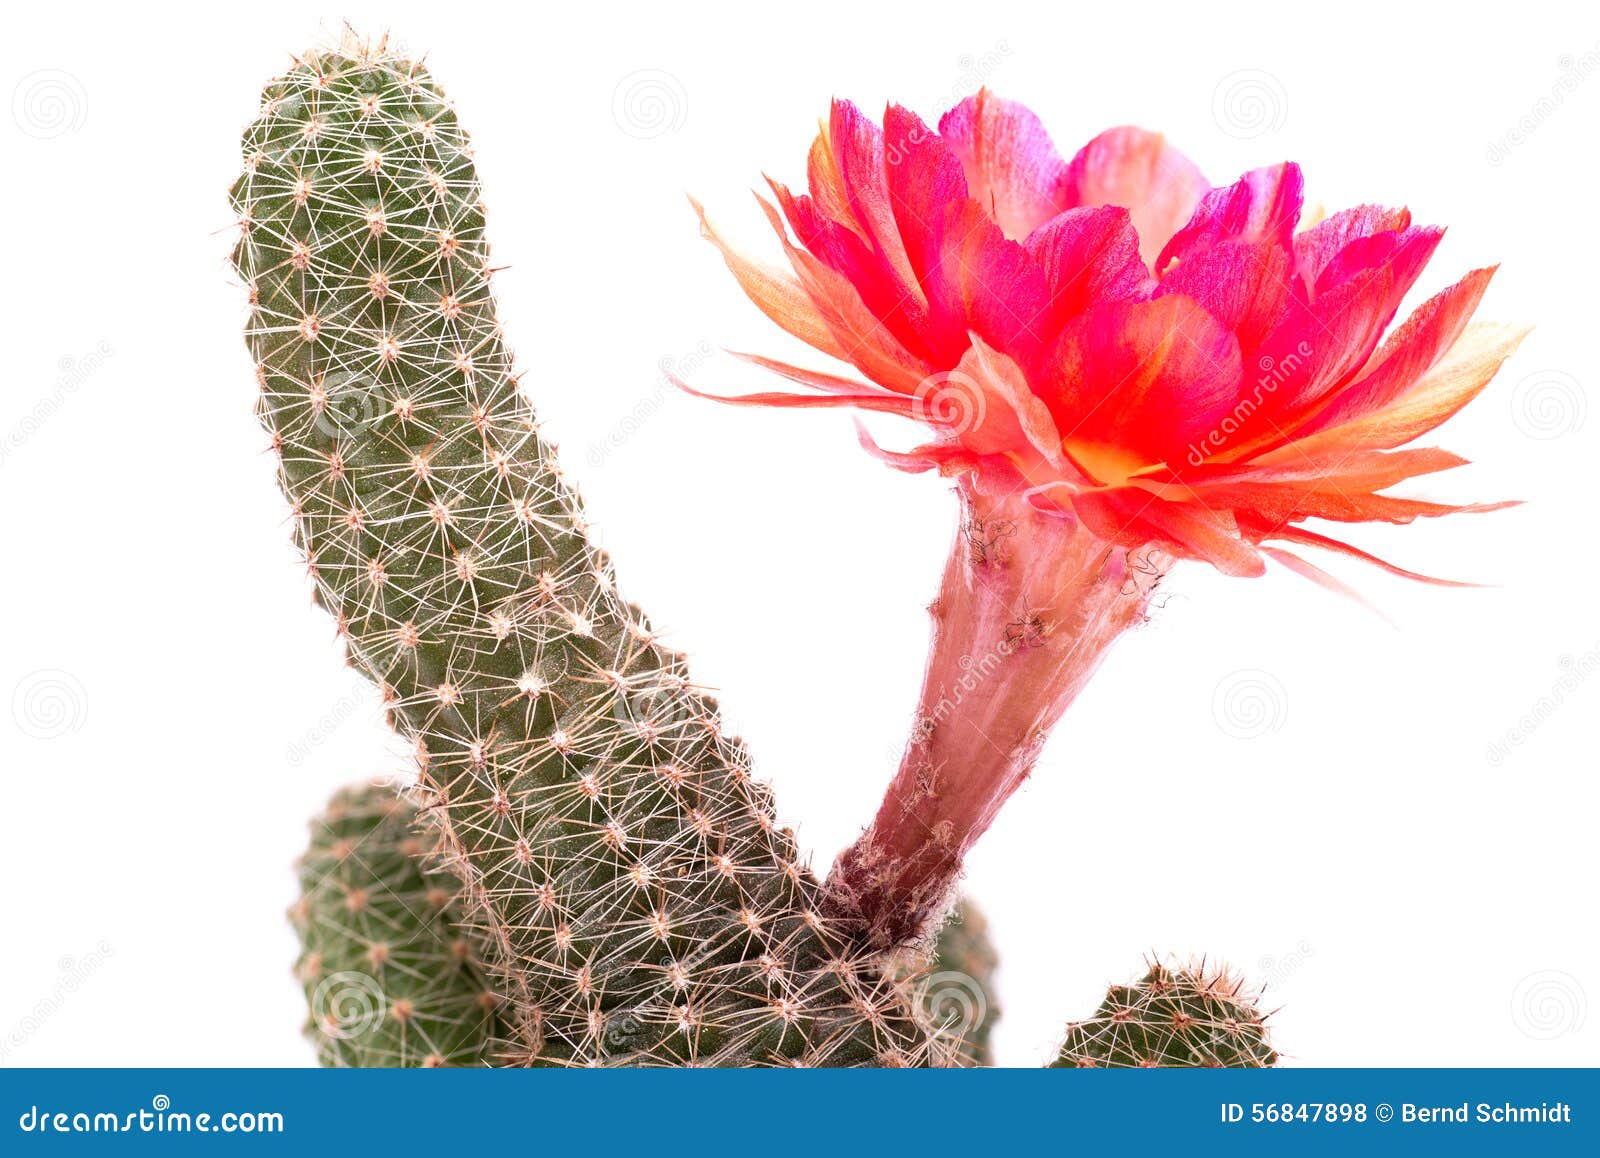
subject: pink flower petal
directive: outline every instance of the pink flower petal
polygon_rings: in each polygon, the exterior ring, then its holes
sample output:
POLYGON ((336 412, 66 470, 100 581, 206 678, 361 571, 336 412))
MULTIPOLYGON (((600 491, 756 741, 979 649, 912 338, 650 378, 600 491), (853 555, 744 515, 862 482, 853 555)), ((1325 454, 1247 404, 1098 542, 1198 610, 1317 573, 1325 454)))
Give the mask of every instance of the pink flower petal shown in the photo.
POLYGON ((1396 210, 1373 205, 1364 205, 1336 213, 1296 236, 1293 243, 1297 269, 1308 286, 1315 285, 1322 271, 1338 253, 1355 240, 1376 234, 1400 231, 1411 225, 1409 211, 1403 208, 1396 210))
POLYGON ((939 121, 938 132, 961 162, 969 192, 1008 238, 1020 240, 1046 221, 1075 204, 1069 189, 1067 168, 1038 118, 1022 105, 1001 99, 984 90, 955 106, 939 121))
POLYGON ((1170 269, 1160 282, 1160 293, 1180 293, 1198 301, 1225 327, 1236 334, 1244 361, 1254 361, 1253 355, 1289 312, 1291 299, 1292 258, 1286 246, 1275 240, 1259 241, 1223 241, 1203 248, 1170 269))
POLYGON ((883 131, 850 101, 834 100, 831 111, 828 136, 842 181, 843 191, 857 222, 890 275, 905 290, 910 290, 916 282, 895 221, 885 173, 885 149, 883 131))
POLYGON ((1169 239, 1182 227, 1209 186, 1198 168, 1159 134, 1130 126, 1109 129, 1086 144, 1069 163, 1066 184, 1067 199, 1063 207, 1114 205, 1128 209, 1140 238, 1141 257, 1152 266, 1169 239))
POLYGON ((1286 247, 1290 246, 1303 201, 1303 177, 1297 164, 1286 163, 1250 171, 1234 184, 1210 190, 1200 200, 1190 220, 1165 245, 1153 267, 1159 276, 1173 260, 1183 261, 1213 244, 1226 241, 1260 242, 1275 241, 1286 247))
POLYGON ((1032 232, 1024 243, 1025 250, 1044 272, 1049 300, 1038 326, 1047 333, 1057 330, 1067 321, 1100 302, 1132 300, 1149 295, 1149 272, 1139 254, 1139 237, 1127 208, 1111 206, 1077 208, 1061 213, 1032 232))

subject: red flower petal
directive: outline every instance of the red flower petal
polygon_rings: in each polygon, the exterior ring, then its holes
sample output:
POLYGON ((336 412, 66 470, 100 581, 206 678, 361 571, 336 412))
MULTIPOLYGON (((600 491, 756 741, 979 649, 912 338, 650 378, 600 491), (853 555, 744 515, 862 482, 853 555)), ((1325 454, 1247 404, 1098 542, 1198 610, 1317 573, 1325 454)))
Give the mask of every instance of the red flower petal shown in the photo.
POLYGON ((994 346, 1032 368, 1038 365, 1054 333, 1044 324, 1049 292, 1044 273, 1019 243, 1006 238, 975 202, 968 201, 943 224, 943 274, 959 300, 959 313, 967 329, 976 332, 994 346))
POLYGON ((886 179, 884 138, 882 130, 849 101, 835 100, 832 105, 828 137, 842 182, 843 191, 857 222, 890 276, 908 291, 914 284, 914 277, 896 225, 886 179))
POLYGON ((896 228, 903 242, 912 274, 931 300, 937 290, 933 284, 943 280, 940 271, 942 228, 951 208, 967 201, 967 184, 959 161, 947 146, 918 116, 897 105, 890 105, 885 114, 884 133, 889 142, 886 158, 887 191, 896 228))
POLYGON ((926 320, 920 297, 914 286, 899 278, 882 253, 850 227, 821 214, 816 200, 806 195, 795 195, 781 183, 769 182, 785 216, 801 245, 830 269, 844 278, 873 316, 903 348, 919 359, 929 359, 931 353, 924 341, 926 320))
POLYGON ((790 241, 777 208, 764 199, 758 199, 804 289, 827 324, 842 355, 877 384, 907 394, 933 369, 927 361, 906 350, 869 310, 851 281, 790 241))
POLYGON ((1025 239, 1024 248, 1035 263, 1044 271, 1049 301, 1038 327, 1046 333, 1058 330, 1066 321, 1100 302, 1130 300, 1147 295, 1151 277, 1139 253, 1139 237, 1127 208, 1106 206, 1078 208, 1061 213, 1035 230, 1025 239))
POLYGON ((1438 448, 1416 448, 1394 451, 1342 447, 1314 457, 1303 453, 1286 453, 1272 463, 1256 460, 1234 464, 1209 464, 1193 469, 1151 471, 1138 476, 1142 484, 1179 486, 1196 489, 1238 482, 1313 485, 1329 482, 1346 490, 1378 491, 1414 477, 1448 470, 1466 464, 1467 459, 1438 448))
POLYGON ((1343 491, 1331 479, 1320 485, 1238 483, 1204 488, 1198 492, 1206 503, 1250 516, 1257 524, 1276 530, 1288 524, 1314 518, 1340 522, 1380 522, 1407 524, 1418 518, 1429 518, 1458 513, 1481 513, 1517 505, 1513 502, 1486 504, 1445 504, 1391 496, 1343 491))
POLYGON ((873 439, 859 419, 856 423, 858 443, 870 454, 892 468, 908 473, 923 473, 929 470, 937 470, 943 474, 952 474, 971 469, 978 463, 976 457, 955 444, 928 444, 914 448, 907 452, 898 452, 885 449, 873 439))
POLYGON ((1299 527, 1284 527, 1270 533, 1272 538, 1331 550, 1371 564, 1397 576, 1437 586, 1461 588, 1477 587, 1479 584, 1432 577, 1405 569, 1339 540, 1299 527))
POLYGON ((1341 580, 1297 555, 1283 549, 1262 544, 1259 549, 1263 554, 1305 578, 1372 611, 1387 620, 1386 616, 1356 590, 1341 580))
POLYGON ((1348 278, 1326 286, 1309 299, 1298 284, 1288 299, 1284 317, 1258 349, 1256 360, 1264 390, 1247 430, 1225 450, 1224 458, 1235 459, 1282 442, 1304 416, 1365 367, 1406 292, 1412 287, 1437 245, 1443 231, 1430 228, 1409 228, 1394 237, 1382 262, 1356 270, 1348 278))
POLYGON ((1232 404, 1240 374, 1238 343, 1204 308, 1189 298, 1174 294, 1150 302, 1103 303, 1066 325, 1055 358, 1055 380, 1041 392, 1068 446, 1081 443, 1114 450, 1142 466, 1183 460, 1191 443, 1212 429, 1232 404))
POLYGON ((915 417, 916 402, 911 398, 899 395, 870 393, 857 395, 835 394, 803 395, 780 392, 760 392, 751 394, 728 396, 711 394, 695 389, 668 371, 668 378, 677 388, 697 398, 733 405, 778 408, 850 408, 894 414, 903 417, 915 417))

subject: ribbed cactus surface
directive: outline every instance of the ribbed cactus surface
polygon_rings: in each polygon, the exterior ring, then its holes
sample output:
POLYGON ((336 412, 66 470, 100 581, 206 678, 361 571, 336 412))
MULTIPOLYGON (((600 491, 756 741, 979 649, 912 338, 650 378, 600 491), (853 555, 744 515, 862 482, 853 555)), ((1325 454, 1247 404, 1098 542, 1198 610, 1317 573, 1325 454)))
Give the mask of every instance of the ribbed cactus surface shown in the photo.
POLYGON ((721 733, 716 708, 618 591, 607 559, 588 542, 578 504, 523 398, 495 317, 483 210, 468 141, 446 99, 420 66, 366 48, 311 54, 267 88, 261 114, 244 135, 245 168, 232 193, 243 231, 234 258, 250 294, 247 341, 258 367, 260 415, 281 458, 280 478, 322 603, 335 617, 354 664, 381 686, 394 724, 414 742, 425 801, 452 870, 462 878, 464 912, 503 996, 507 1036, 496 1056, 532 1064, 908 1064, 926 1058, 926 1038, 879 959, 854 949, 816 916, 817 886, 737 742, 721 733))
POLYGON ((1253 993, 1225 970, 1198 964, 1172 968, 1155 962, 1140 981, 1130 986, 1112 986, 1092 1018, 1070 1025, 1054 1067, 1163 1067, 1186 1068, 1215 1067, 1257 1068, 1275 1066, 1277 1059, 1253 993))
POLYGON ((296 972, 305 986, 309 1011, 306 1030, 323 1065, 348 1068, 489 1065, 489 1048, 497 1036, 498 1001, 459 921, 458 882, 453 876, 424 868, 427 840, 417 829, 415 806, 384 785, 341 790, 312 824, 310 847, 300 863, 301 897, 289 914, 303 945, 296 972))

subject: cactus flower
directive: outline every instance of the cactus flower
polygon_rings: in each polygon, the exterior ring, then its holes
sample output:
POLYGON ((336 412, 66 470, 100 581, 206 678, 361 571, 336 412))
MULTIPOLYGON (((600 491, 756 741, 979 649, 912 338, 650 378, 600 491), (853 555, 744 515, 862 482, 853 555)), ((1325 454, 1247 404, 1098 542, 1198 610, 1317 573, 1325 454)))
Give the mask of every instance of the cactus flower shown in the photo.
POLYGON ((981 91, 944 115, 935 131, 909 110, 890 105, 881 127, 839 100, 808 154, 806 193, 773 181, 762 203, 792 269, 781 273, 735 252, 700 212, 702 226, 751 300, 786 331, 856 372, 832 373, 745 355, 808 393, 762 392, 723 400, 781 407, 845 407, 902 416, 931 429, 931 438, 906 450, 884 450, 861 430, 862 445, 896 468, 954 477, 963 507, 962 529, 945 571, 916 731, 878 816, 829 877, 830 908, 880 945, 916 937, 942 909, 966 851, 1029 772, 1042 740, 1120 633, 1143 619, 1150 594, 1174 560, 1201 560, 1232 576, 1259 576, 1271 561, 1338 590, 1342 585, 1297 552, 1305 547, 1341 552, 1420 579, 1304 522, 1400 522, 1503 504, 1449 505, 1383 493, 1405 480, 1463 464, 1447 450, 1410 446, 1480 393, 1523 334, 1514 327, 1468 324, 1494 270, 1479 268, 1426 301, 1385 338, 1401 302, 1438 246, 1443 230, 1412 223, 1408 210, 1362 206, 1302 224, 1302 172, 1294 163, 1273 164, 1216 189, 1159 135, 1129 126, 1107 130, 1064 161, 1031 111, 981 91))

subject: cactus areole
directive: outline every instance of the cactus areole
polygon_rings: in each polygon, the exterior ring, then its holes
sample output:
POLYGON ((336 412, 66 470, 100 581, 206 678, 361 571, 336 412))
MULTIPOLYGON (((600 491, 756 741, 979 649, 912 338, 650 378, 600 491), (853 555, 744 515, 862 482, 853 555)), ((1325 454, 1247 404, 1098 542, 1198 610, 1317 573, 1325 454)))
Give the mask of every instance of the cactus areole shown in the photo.
POLYGON ((1411 223, 1409 212, 1364 205, 1301 227, 1302 175, 1292 162, 1269 166, 1216 189, 1157 133, 1113 128, 1064 161, 1030 111, 981 91, 946 113, 935 131, 906 109, 890 105, 880 128, 847 102, 836 101, 807 158, 808 192, 771 183, 775 204, 761 200, 793 272, 776 272, 735 252, 701 213, 702 228, 752 301, 789 333, 856 372, 858 378, 752 357, 752 362, 813 392, 748 394, 724 401, 777 407, 845 407, 910 419, 932 429, 932 440, 902 452, 862 443, 896 469, 955 477, 964 517, 934 609, 934 639, 914 735, 875 821, 837 863, 827 885, 829 910, 853 920, 873 945, 890 946, 920 934, 944 907, 965 852, 1028 773, 1040 743, 1119 635, 1143 618, 1151 591, 1174 560, 1201 560, 1232 576, 1260 576, 1270 561, 1339 591, 1347 588, 1298 553, 1304 547, 1343 553, 1418 579, 1305 521, 1398 523, 1503 504, 1446 505, 1381 493, 1405 480, 1462 465, 1451 452, 1410 446, 1478 395, 1522 336, 1518 328, 1468 323, 1494 271, 1480 268, 1428 300, 1379 345, 1403 298, 1425 268, 1444 231, 1411 223))

